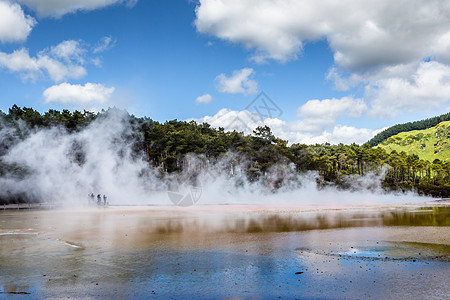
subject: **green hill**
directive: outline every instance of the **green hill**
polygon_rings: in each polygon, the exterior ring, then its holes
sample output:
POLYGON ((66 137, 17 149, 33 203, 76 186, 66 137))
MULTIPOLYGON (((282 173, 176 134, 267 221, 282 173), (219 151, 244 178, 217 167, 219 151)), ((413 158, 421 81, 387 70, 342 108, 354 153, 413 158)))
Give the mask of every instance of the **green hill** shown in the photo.
POLYGON ((439 116, 419 121, 418 121, 395 125, 384 130, 372 138, 367 143, 370 147, 374 147, 390 137, 397 135, 402 132, 407 132, 415 130, 423 130, 431 128, 437 125, 442 122, 446 121, 450 121, 450 112, 439 116))
POLYGON ((383 148, 388 152, 395 150, 398 152, 404 151, 408 154, 416 154, 422 159, 430 161, 437 159, 444 161, 450 160, 450 121, 444 121, 433 127, 427 129, 402 132, 391 136, 381 142, 377 147, 383 148))

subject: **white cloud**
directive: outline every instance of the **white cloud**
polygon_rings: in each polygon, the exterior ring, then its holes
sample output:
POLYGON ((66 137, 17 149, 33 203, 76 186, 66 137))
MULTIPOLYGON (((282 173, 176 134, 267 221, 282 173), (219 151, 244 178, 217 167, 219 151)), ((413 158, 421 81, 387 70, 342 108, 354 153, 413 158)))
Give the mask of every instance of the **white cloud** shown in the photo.
MULTIPOLYGON (((201 0, 196 9, 195 26, 199 32, 212 35, 221 39, 242 45, 252 51, 252 59, 258 62, 263 62, 271 59, 283 62, 298 58, 305 43, 320 40, 327 42, 334 56, 334 63, 327 76, 339 90, 348 90, 354 88, 365 91, 364 100, 371 108, 370 116, 379 117, 393 117, 401 113, 441 107, 449 102, 448 78, 450 74, 450 2, 438 0, 400 0, 396 1, 384 0, 343 0, 339 1, 329 0, 318 1, 300 0, 201 0)), ((318 127, 321 120, 310 121, 307 125, 318 127)))
POLYGON ((103 52, 108 50, 115 46, 116 42, 117 41, 110 36, 105 36, 100 40, 94 48, 93 51, 95 54, 103 52))
POLYGON ((196 103, 199 104, 207 104, 213 101, 214 100, 212 96, 209 94, 205 94, 196 98, 196 103))
POLYGON ((0 66, 8 69, 13 72, 35 73, 40 71, 40 67, 37 59, 29 56, 28 50, 22 48, 22 49, 17 50, 10 54, 5 53, 0 51, 0 66))
POLYGON ((312 144, 328 142, 334 144, 342 143, 349 144, 354 143, 361 144, 366 142, 383 129, 377 130, 362 128, 358 128, 349 126, 331 125, 330 130, 323 130, 319 132, 310 130, 301 125, 301 121, 290 122, 286 122, 277 118, 267 118, 262 120, 257 116, 248 111, 235 111, 224 108, 212 116, 207 116, 197 119, 192 119, 199 123, 205 122, 216 128, 221 127, 228 131, 234 130, 248 134, 251 134, 254 129, 258 126, 262 126, 266 125, 270 127, 275 136, 288 141, 290 144, 297 143, 312 144))
POLYGON ((74 13, 78 11, 89 11, 106 7, 111 5, 120 4, 124 4, 130 6, 135 5, 139 0, 15 0, 20 3, 25 5, 35 11, 39 16, 44 17, 60 17, 66 14, 70 13, 74 13))
POLYGON ((345 98, 339 99, 310 100, 299 108, 298 111, 299 116, 306 118, 317 118, 336 119, 340 115, 345 114, 351 117, 359 117, 366 111, 367 107, 362 99, 354 99, 350 97, 343 97, 345 98))
POLYGON ((82 46, 80 42, 81 41, 70 40, 66 40, 57 45, 50 48, 50 53, 54 56, 68 62, 75 61, 82 63, 84 62, 83 56, 86 52, 86 51, 82 46))
POLYGON ((250 49, 254 49, 253 58, 258 61, 273 59, 283 62, 296 58, 301 51, 305 42, 322 39, 326 39, 334 53, 335 62, 338 66, 351 71, 359 71, 392 65, 409 63, 430 56, 437 56, 443 59, 449 59, 448 51, 450 44, 450 2, 437 0, 400 0, 396 1, 384 0, 375 1, 369 0, 326 0, 322 1, 292 0, 275 1, 271 0, 201 0, 196 9, 196 17, 195 24, 199 32, 213 35, 221 39, 241 44, 250 49))
POLYGON ((45 99, 46 103, 52 102, 67 103, 75 103, 79 104, 82 103, 84 104, 93 102, 104 103, 108 101, 113 93, 115 89, 114 87, 107 87, 101 84, 89 83, 84 84, 86 85, 74 85, 67 83, 61 83, 61 84, 52 86, 45 90, 43 94, 45 99))
POLYGON ((72 64, 71 63, 67 64, 44 54, 39 54, 35 57, 30 57, 28 50, 23 48, 8 54, 0 51, 0 66, 12 72, 17 73, 24 79, 36 80, 37 78, 46 74, 53 80, 57 82, 69 79, 78 79, 88 74, 83 66, 72 64))
POLYGON ((434 54, 437 59, 443 61, 447 63, 450 63, 450 31, 448 31, 448 32, 442 35, 437 38, 435 43, 432 46, 432 50, 429 52, 434 53, 434 54))
POLYGON ((25 15, 21 7, 17 4, 7 1, 0 1, 0 42, 18 42, 26 40, 33 27, 36 23, 35 19, 30 16, 25 15))
POLYGON ((297 128, 312 133, 320 133, 325 129, 335 124, 337 119, 342 116, 357 118, 361 116, 367 109, 365 102, 361 99, 356 99, 349 97, 345 97, 341 99, 310 100, 300 107, 298 109, 298 115, 304 119, 297 122, 297 128))
POLYGON ((363 128, 358 128, 350 126, 335 126, 332 132, 326 134, 328 143, 336 144, 341 143, 345 144, 349 144, 353 143, 362 144, 366 142, 379 133, 385 129, 385 128, 375 130, 371 129, 363 128))
POLYGON ((402 77, 390 77, 374 81, 366 86, 365 97, 371 100, 372 106, 370 114, 377 117, 394 117, 405 111, 410 112, 434 109, 442 107, 450 102, 450 66, 433 61, 420 63, 415 72, 410 76, 406 78, 402 77))
POLYGON ((335 89, 341 91, 345 91, 350 89, 356 86, 362 82, 362 81, 370 79, 368 77, 364 77, 359 74, 354 73, 352 74, 343 74, 335 67, 331 67, 326 75, 326 79, 332 81, 335 89))
POLYGON ((0 67, 14 73, 18 73, 21 78, 25 80, 30 79, 35 80, 41 77, 47 77, 56 82, 61 82, 70 79, 79 79, 87 75, 86 64, 92 64, 100 68, 102 62, 99 57, 92 57, 92 53, 89 53, 86 49, 87 45, 84 41, 66 40, 55 46, 52 46, 37 53, 34 57, 30 55, 28 50, 24 48, 16 50, 11 53, 7 53, 0 51, 0 67))
POLYGON ((350 144, 354 143, 358 144, 362 144, 366 142, 378 133, 382 131, 382 129, 373 130, 365 128, 358 128, 350 126, 335 125, 329 130, 325 130, 319 133, 314 133, 298 130, 298 125, 294 122, 292 123, 288 123, 284 126, 278 128, 274 126, 273 131, 275 135, 292 143, 315 144, 320 144, 324 143, 337 144, 341 143, 346 144, 350 144))
POLYGON ((230 131, 234 130, 248 134, 252 133, 252 130, 258 126, 263 124, 258 118, 248 111, 235 111, 224 108, 212 116, 206 116, 202 118, 198 119, 192 119, 200 123, 205 122, 216 128, 222 127, 223 128, 230 131))
POLYGON ((65 64, 62 62, 45 55, 38 55, 37 62, 39 67, 47 72, 50 78, 56 82, 59 82, 70 78, 75 79, 79 79, 87 75, 87 71, 83 66, 72 64, 65 64))
POLYGON ((229 77, 222 73, 215 78, 216 89, 220 92, 225 93, 242 93, 248 95, 257 93, 258 89, 258 84, 253 78, 255 73, 252 68, 244 68, 242 69, 233 71, 232 75, 229 77))

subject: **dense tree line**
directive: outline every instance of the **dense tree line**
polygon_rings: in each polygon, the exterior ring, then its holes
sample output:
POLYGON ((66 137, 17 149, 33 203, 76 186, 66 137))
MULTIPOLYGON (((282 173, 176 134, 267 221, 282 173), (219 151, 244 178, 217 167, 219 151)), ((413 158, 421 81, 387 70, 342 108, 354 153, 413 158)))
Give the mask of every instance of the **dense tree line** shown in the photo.
MULTIPOLYGON (((263 179, 275 167, 281 165, 293 167, 296 172, 316 171, 319 175, 318 186, 334 185, 343 189, 350 189, 356 187, 352 182, 352 176, 362 176, 370 173, 382 175, 382 186, 388 190, 409 190, 414 189, 420 193, 436 196, 450 196, 450 163, 437 160, 432 162, 421 159, 416 155, 409 155, 404 152, 399 153, 395 151, 388 153, 380 148, 373 148, 368 144, 360 146, 356 144, 344 145, 318 144, 314 145, 296 144, 288 146, 288 142, 275 137, 268 126, 256 128, 251 136, 236 131, 228 132, 222 128, 216 129, 206 123, 198 124, 193 121, 188 122, 174 120, 161 123, 148 118, 138 118, 132 115, 127 118, 132 129, 133 151, 137 155, 144 155, 150 167, 157 168, 166 174, 183 171, 186 167, 186 155, 197 154, 212 164, 229 153, 236 154, 234 160, 239 159, 247 162, 246 167, 249 180, 263 179)), ((63 127, 69 132, 80 130, 92 123, 95 119, 105 117, 109 111, 94 114, 86 111, 82 112, 77 111, 71 112, 65 110, 61 112, 52 110, 42 114, 30 108, 20 108, 14 105, 7 114, 0 112, 0 130, 9 126, 14 127, 24 139, 28 131, 55 126, 63 127)), ((0 176, 14 171, 18 166, 2 164, 2 157, 13 143, 8 143, 8 133, 3 130, 0 151, 0 176)), ((274 185, 275 189, 284 183, 282 176, 274 185)))
POLYGON ((24 107, 20 109, 17 105, 13 105, 8 114, 6 114, 0 111, 0 117, 2 118, 3 124, 0 123, 0 126, 4 126, 18 124, 13 121, 21 120, 28 126, 31 128, 40 127, 48 127, 62 125, 69 131, 78 130, 84 127, 94 120, 97 115, 91 112, 87 111, 82 112, 78 111, 71 112, 66 109, 61 112, 56 110, 50 110, 42 115, 37 111, 31 108, 24 107))
POLYGON ((430 128, 435 126, 444 121, 450 121, 450 113, 439 116, 419 121, 412 122, 401 124, 396 125, 388 128, 378 134, 368 141, 367 144, 371 147, 376 146, 388 138, 392 136, 396 135, 401 132, 404 132, 416 130, 422 130, 430 128))

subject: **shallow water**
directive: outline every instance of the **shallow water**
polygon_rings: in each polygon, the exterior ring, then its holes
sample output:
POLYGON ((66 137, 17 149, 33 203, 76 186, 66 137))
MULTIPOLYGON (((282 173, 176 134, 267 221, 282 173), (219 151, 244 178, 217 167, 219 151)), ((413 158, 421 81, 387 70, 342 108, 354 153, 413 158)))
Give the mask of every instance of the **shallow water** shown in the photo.
POLYGON ((446 299, 450 294, 450 232, 450 207, 355 208, 344 210, 258 209, 237 206, 185 207, 154 207, 134 208, 112 207, 108 209, 0 211, 0 296, 19 298, 127 298, 131 299, 150 298, 292 298, 304 299, 315 298, 395 298, 399 299, 424 298, 446 299))

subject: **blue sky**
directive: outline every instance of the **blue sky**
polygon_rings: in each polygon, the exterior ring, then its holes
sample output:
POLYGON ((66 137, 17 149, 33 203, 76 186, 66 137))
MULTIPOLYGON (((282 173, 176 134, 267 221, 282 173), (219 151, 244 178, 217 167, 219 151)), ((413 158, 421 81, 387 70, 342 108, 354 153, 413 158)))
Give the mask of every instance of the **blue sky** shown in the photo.
POLYGON ((399 123, 430 117, 448 112, 450 100, 450 5, 437 1, 398 2, 361 0, 326 1, 218 0, 189 1, 185 0, 91 0, 54 1, 48 0, 0 0, 0 109, 6 111, 13 105, 32 107, 42 112, 55 108, 98 110, 114 106, 126 109, 133 114, 164 122, 171 119, 206 121, 214 126, 250 132, 255 126, 268 124, 276 135, 293 142, 310 143, 363 143, 383 128, 399 123), (263 118, 250 108, 244 110, 263 90, 282 111, 274 117, 263 118))

